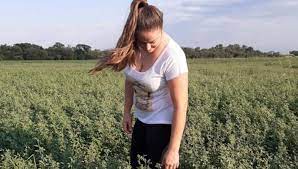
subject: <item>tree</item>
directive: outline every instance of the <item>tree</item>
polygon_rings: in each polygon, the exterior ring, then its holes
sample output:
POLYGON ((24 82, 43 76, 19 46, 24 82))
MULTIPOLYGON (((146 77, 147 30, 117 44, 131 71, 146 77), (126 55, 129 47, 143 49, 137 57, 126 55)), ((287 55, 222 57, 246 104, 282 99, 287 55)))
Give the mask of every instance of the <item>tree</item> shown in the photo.
POLYGON ((61 49, 65 47, 64 44, 60 43, 61 42, 56 42, 53 46, 53 48, 61 49))
POLYGON ((187 47, 182 47, 182 48, 184 51, 187 57, 194 58, 196 57, 196 53, 195 49, 187 47))
POLYGON ((90 55, 86 55, 89 57, 86 59, 96 59, 100 57, 101 55, 101 51, 97 49, 90 51, 90 55))
POLYGON ((197 52, 199 52, 200 51, 200 47, 196 47, 195 50, 197 52))
POLYGON ((215 50, 216 49, 222 50, 223 49, 223 45, 221 44, 219 44, 215 46, 215 50))
POLYGON ((13 46, 21 48, 22 51, 23 59, 27 60, 38 59, 45 59, 42 57, 44 57, 48 54, 42 51, 45 50, 40 46, 34 44, 26 43, 18 43, 13 46))
POLYGON ((47 50, 49 54, 49 58, 51 59, 58 60, 70 60, 75 59, 73 48, 69 46, 67 47, 65 47, 65 45, 59 42, 56 42, 53 46, 48 48, 47 50))
POLYGON ((297 51, 293 50, 295 51, 290 51, 289 53, 294 55, 297 56, 298 56, 298 51, 297 51))
POLYGON ((90 54, 89 51, 90 53, 91 48, 90 46, 83 44, 77 44, 75 48, 75 52, 74 50, 76 56, 78 60, 84 60, 88 58, 90 54))
POLYGON ((11 52, 12 56, 11 56, 13 60, 23 60, 23 51, 21 47, 16 45, 13 45, 11 49, 11 52))

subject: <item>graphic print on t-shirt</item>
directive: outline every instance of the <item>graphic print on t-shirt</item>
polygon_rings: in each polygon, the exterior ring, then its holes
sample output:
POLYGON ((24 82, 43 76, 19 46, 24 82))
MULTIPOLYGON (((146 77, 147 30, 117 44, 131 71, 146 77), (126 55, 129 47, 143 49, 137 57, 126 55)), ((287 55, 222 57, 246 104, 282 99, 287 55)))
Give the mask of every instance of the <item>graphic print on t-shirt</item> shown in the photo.
POLYGON ((147 91, 145 86, 141 84, 136 81, 133 82, 133 83, 136 101, 135 104, 136 107, 141 110, 147 112, 153 111, 152 106, 152 93, 147 91))

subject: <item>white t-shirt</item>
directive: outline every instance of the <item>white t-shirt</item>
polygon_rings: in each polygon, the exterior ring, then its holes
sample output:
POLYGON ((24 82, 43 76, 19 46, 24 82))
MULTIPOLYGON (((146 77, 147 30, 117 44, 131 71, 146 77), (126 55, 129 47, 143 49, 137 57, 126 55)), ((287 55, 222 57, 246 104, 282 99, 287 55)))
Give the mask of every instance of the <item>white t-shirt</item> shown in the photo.
POLYGON ((134 93, 133 102, 135 110, 134 114, 138 119, 144 123, 149 124, 172 124, 172 120, 174 108, 173 104, 171 99, 170 92, 167 86, 167 81, 172 79, 178 76, 183 73, 188 72, 188 68, 185 53, 181 48, 173 39, 169 37, 170 39, 167 45, 160 55, 149 69, 144 72, 140 72, 131 67, 127 64, 124 70, 124 73, 127 79, 130 80, 133 84, 134 93))

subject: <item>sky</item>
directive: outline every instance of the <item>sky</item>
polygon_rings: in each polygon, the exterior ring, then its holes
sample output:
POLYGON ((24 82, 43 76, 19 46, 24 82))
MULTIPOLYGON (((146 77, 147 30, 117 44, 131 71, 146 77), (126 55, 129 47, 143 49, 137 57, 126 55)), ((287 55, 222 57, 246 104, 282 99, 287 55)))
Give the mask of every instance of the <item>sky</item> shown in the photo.
MULTIPOLYGON (((263 52, 274 51, 283 53, 287 53, 292 50, 298 50, 298 0, 148 0, 148 3, 157 7, 164 13, 164 29, 180 46, 209 48, 221 43, 225 46, 229 44, 237 44, 250 46, 263 52)), ((0 5, 0 44, 6 44, 11 45, 24 42, 33 43, 45 47, 53 46, 55 42, 60 42, 66 45, 74 46, 79 43, 90 45, 94 49, 109 49, 115 47, 117 41, 122 31, 129 12, 131 0, 42 0, 11 0, 7 1, 2 1, 0 5)))

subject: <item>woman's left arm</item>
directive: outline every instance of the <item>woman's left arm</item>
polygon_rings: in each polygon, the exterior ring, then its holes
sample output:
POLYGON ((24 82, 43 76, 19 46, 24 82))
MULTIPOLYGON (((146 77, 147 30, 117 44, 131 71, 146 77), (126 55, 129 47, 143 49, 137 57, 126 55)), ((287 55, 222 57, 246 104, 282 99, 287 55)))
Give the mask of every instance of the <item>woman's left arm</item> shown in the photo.
POLYGON ((171 98, 174 106, 173 119, 172 118, 171 136, 170 141, 168 146, 168 150, 176 151, 178 152, 180 147, 181 139, 182 141, 183 132, 185 127, 186 119, 186 115, 188 104, 188 74, 187 72, 177 77, 168 81, 168 87, 170 91, 171 98))
POLYGON ((173 118, 172 120, 171 135, 167 150, 162 158, 162 165, 166 169, 178 168, 179 164, 179 152, 180 144, 182 139, 183 133, 185 127, 186 119, 186 115, 188 104, 188 72, 187 72, 175 78, 168 81, 168 87, 170 91, 171 98, 174 106, 173 118))

